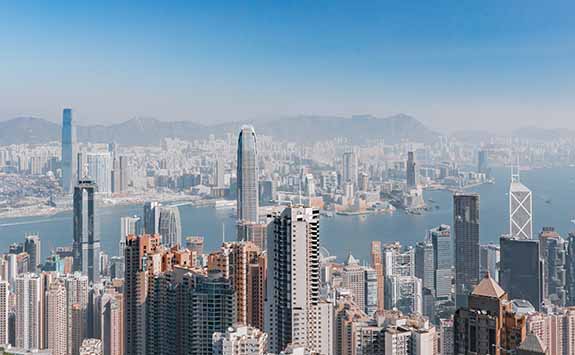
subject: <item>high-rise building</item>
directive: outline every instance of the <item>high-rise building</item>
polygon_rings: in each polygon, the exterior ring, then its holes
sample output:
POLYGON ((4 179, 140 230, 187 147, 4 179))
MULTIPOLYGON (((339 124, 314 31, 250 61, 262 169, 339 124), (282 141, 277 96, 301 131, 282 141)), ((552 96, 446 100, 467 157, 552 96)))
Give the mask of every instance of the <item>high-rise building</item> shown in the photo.
POLYGON ((225 333, 214 333, 213 338, 213 355, 267 355, 267 334, 256 328, 248 326, 237 326, 229 328, 225 333))
POLYGON ((186 248, 196 253, 197 257, 203 254, 204 246, 204 237, 200 236, 188 236, 190 237, 186 237, 186 248))
POLYGON ((443 301, 451 299, 451 293, 453 274, 452 269, 453 265, 452 250, 451 233, 450 226, 446 225, 441 225, 430 230, 429 233, 433 245, 434 261, 434 282, 435 298, 439 301, 443 301))
POLYGON ((24 249, 26 253, 28 253, 29 257, 28 272, 39 272, 41 267, 42 260, 41 255, 41 243, 39 235, 35 234, 25 236, 25 240, 24 249))
POLYGON ((281 213, 274 216, 268 228, 268 234, 267 255, 268 259, 267 292, 264 328, 269 337, 269 351, 277 353, 284 350, 288 344, 307 347, 310 351, 315 351, 314 345, 317 308, 319 301, 320 276, 319 253, 319 209, 299 207, 286 207, 281 213))
POLYGON ((72 193, 78 177, 76 169, 77 166, 76 161, 77 155, 76 148, 76 129, 73 120, 73 111, 69 108, 63 109, 61 138, 62 148, 61 156, 62 166, 62 186, 64 193, 72 193))
POLYGON ((15 280, 16 285, 15 289, 16 299, 15 345, 25 350, 37 350, 41 348, 41 328, 42 316, 41 305, 43 289, 41 279, 38 275, 30 273, 26 273, 17 276, 15 280))
POLYGON ((342 278, 342 286, 347 289, 350 290, 353 297, 355 303, 365 312, 365 273, 364 268, 360 265, 358 260, 353 257, 350 252, 343 268, 341 272, 342 278))
POLYGON ((168 248, 177 245, 181 245, 182 235, 180 214, 178 207, 160 207, 159 228, 159 233, 162 239, 162 244, 168 248))
POLYGON ((215 169, 215 179, 214 184, 216 187, 220 187, 220 188, 225 186, 225 163, 223 159, 220 158, 216 160, 215 169))
POLYGON ((455 193, 453 201, 454 230, 455 236, 455 269, 456 273, 455 278, 456 307, 466 306, 467 299, 473 288, 478 283, 479 275, 479 219, 480 213, 479 194, 473 193, 468 194, 462 193, 455 193))
POLYGON ((439 323, 439 342, 438 346, 439 350, 439 355, 454 355, 454 336, 453 319, 441 319, 439 323))
POLYGON ((525 315, 516 314, 506 293, 487 273, 468 297, 467 307, 461 307, 456 311, 454 319, 454 354, 459 355, 470 354, 485 355, 489 354, 496 355, 506 354, 515 349, 526 337, 526 319, 525 315))
POLYGON ((488 179, 490 176, 489 159, 489 155, 488 151, 484 150, 480 150, 478 153, 478 164, 477 171, 480 173, 485 174, 488 179))
POLYGON ((385 279, 384 266, 382 258, 382 250, 380 241, 371 241, 371 267, 376 271, 377 281, 377 312, 384 312, 384 291, 385 279))
POLYGON ((124 250, 125 260, 124 303, 125 355, 137 355, 146 354, 146 306, 148 291, 148 279, 156 269, 150 269, 149 267, 155 260, 152 256, 160 246, 160 235, 152 235, 134 236, 126 236, 126 245, 124 250))
POLYGON ((237 217, 239 221, 258 222, 258 208, 259 204, 258 185, 257 153, 256 136, 253 127, 249 126, 244 126, 239 133, 237 155, 237 217))
POLYGON ((74 236, 73 248, 74 262, 74 270, 81 271, 83 275, 87 275, 90 282, 97 283, 100 278, 100 238, 98 216, 96 209, 96 186, 92 180, 80 180, 74 190, 73 230, 74 236))
POLYGON ((104 289, 102 294, 97 296, 94 302, 95 307, 94 332, 92 336, 102 340, 103 355, 122 355, 124 352, 124 326, 123 303, 123 295, 112 288, 104 289))
POLYGON ((567 304, 570 306, 575 306, 575 233, 571 232, 570 231, 568 239, 568 249, 566 263, 566 273, 567 295, 568 295, 567 304))
POLYGON ((415 276, 422 280, 422 287, 428 289, 435 296, 435 270, 434 265, 435 265, 433 244, 430 238, 427 238, 423 241, 417 242, 415 250, 415 276))
POLYGON ((518 170, 515 166, 509 190, 509 210, 510 236, 523 239, 532 239, 532 195, 531 191, 519 181, 519 175, 518 170))
POLYGON ((501 285, 508 293, 511 298, 516 299, 523 299, 528 301, 538 310, 543 300, 544 285, 543 272, 543 263, 540 258, 539 249, 539 241, 531 239, 521 239, 508 236, 502 236, 500 240, 500 274, 499 278, 501 285))
POLYGON ((51 349, 53 355, 68 355, 68 324, 67 291, 64 283, 60 280, 54 280, 48 288, 46 297, 47 299, 47 345, 49 349, 51 349))
POLYGON ((161 207, 159 202, 155 201, 151 201, 144 204, 144 233, 152 235, 159 233, 159 225, 160 213, 161 207))
POLYGON ((130 178, 128 160, 128 156, 122 156, 116 157, 115 155, 111 158, 113 159, 111 175, 111 192, 116 193, 122 193, 127 191, 130 178))
POLYGON ((385 243, 383 252, 384 270, 386 276, 415 276, 415 250, 410 246, 403 248, 399 242, 394 243, 386 244, 385 243))
POLYGON ((567 297, 566 272, 567 274, 566 264, 567 244, 565 240, 557 233, 553 227, 544 227, 542 231, 539 235, 540 247, 540 256, 544 263, 544 278, 545 282, 544 297, 556 305, 561 307, 566 305, 567 301, 567 297))
POLYGON ((406 184, 408 189, 416 188, 418 183, 417 173, 417 169, 413 151, 409 151, 408 153, 408 157, 406 165, 406 184))
POLYGON ((343 154, 343 161, 342 182, 342 186, 351 181, 352 186, 356 187, 358 183, 358 161, 357 154, 353 151, 348 151, 343 154))
POLYGON ((366 314, 373 315, 377 312, 378 308, 378 278, 376 270, 368 267, 364 267, 365 279, 365 292, 364 290, 365 298, 365 302, 364 300, 366 314))
POLYGON ((386 290, 385 299, 386 309, 392 309, 396 308, 404 314, 421 313, 423 312, 422 280, 414 276, 397 276, 394 275, 386 277, 386 290))
POLYGON ((484 245, 480 245, 480 274, 483 275, 488 272, 496 282, 499 282, 499 276, 498 267, 500 260, 500 247, 495 244, 488 244, 484 245))
POLYGON ((267 223, 242 222, 238 222, 237 227, 237 237, 238 241, 248 241, 252 242, 258 246, 262 250, 266 250, 267 248, 266 244, 267 240, 267 223))
POLYGON ((9 322, 10 300, 10 284, 6 281, 0 281, 0 346, 4 346, 9 344, 9 322))

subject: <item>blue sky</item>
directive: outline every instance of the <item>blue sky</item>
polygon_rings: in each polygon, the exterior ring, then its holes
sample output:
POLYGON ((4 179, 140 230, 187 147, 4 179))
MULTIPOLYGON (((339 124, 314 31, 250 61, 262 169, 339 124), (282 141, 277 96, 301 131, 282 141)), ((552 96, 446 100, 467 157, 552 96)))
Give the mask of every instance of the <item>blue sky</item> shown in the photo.
POLYGON ((57 120, 62 106, 75 107, 81 123, 106 123, 123 121, 135 116, 155 117, 164 120, 191 120, 204 123, 290 116, 301 114, 338 115, 369 114, 384 116, 401 112, 413 115, 432 127, 448 129, 475 128, 506 129, 515 125, 538 125, 544 127, 575 127, 575 1, 569 1, 320 1, 65 1, 0 1, 0 120, 27 114, 57 120))

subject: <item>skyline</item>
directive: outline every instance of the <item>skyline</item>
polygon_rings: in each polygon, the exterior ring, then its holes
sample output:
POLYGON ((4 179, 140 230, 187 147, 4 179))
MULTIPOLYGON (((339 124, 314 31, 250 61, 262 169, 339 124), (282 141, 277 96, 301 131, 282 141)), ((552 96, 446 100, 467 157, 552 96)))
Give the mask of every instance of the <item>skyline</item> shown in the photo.
POLYGON ((573 63, 575 26, 569 17, 575 5, 565 2, 543 5, 533 2, 484 2, 480 5, 449 2, 434 6, 366 2, 359 4, 337 1, 308 4, 297 2, 277 4, 254 2, 250 6, 172 2, 165 4, 124 4, 14 3, 0 4, 0 12, 7 15, 0 23, 0 30, 10 36, 0 37, 0 45, 8 50, 0 56, 0 66, 6 69, 0 84, 0 95, 6 100, 0 109, 0 121, 19 116, 34 116, 56 121, 62 107, 69 106, 78 111, 78 125, 111 124, 137 117, 154 117, 163 121, 192 121, 204 124, 305 115, 349 116, 357 114, 370 114, 380 117, 401 113, 410 114, 433 129, 489 128, 508 129, 514 125, 524 126, 537 125, 543 128, 575 127, 570 114, 574 108, 568 97, 573 93, 573 63))

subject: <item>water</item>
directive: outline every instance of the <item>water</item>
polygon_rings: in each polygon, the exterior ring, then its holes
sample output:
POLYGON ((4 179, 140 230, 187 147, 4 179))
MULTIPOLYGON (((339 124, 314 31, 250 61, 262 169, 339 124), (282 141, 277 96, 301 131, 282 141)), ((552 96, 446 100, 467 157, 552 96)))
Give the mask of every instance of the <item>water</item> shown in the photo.
MULTIPOLYGON (((368 261, 371 240, 380 240, 384 242, 399 241, 404 244, 413 244, 423 238, 427 230, 440 224, 452 224, 452 194, 445 191, 434 191, 425 193, 425 199, 433 199, 441 207, 419 216, 406 214, 399 211, 392 215, 346 216, 337 216, 333 218, 322 217, 320 224, 320 237, 322 245, 342 260, 350 251, 358 258, 368 261)), ((564 236, 575 227, 571 222, 575 215, 575 168, 558 168, 554 169, 540 169, 522 172, 521 181, 533 191, 534 229, 535 236, 545 226, 553 226, 564 236)), ((72 212, 64 212, 48 217, 31 217, 0 219, 0 250, 7 250, 9 244, 16 241, 22 241, 25 233, 36 232, 41 233, 43 256, 48 255, 49 251, 58 246, 71 245, 72 239, 72 212)), ((509 170, 504 168, 496 168, 493 173, 497 182, 492 185, 483 185, 469 190, 480 193, 481 220, 480 231, 482 243, 497 242, 500 235, 508 231, 508 202, 509 170)), ((226 240, 233 240, 235 236, 234 219, 229 217, 233 210, 226 209, 218 210, 208 207, 193 207, 188 205, 180 207, 183 235, 201 235, 205 237, 205 250, 213 250, 220 245, 224 228, 226 240)), ((142 206, 118 206, 104 209, 101 213, 101 241, 103 250, 112 255, 117 254, 120 231, 120 217, 138 214, 142 214, 142 206)))

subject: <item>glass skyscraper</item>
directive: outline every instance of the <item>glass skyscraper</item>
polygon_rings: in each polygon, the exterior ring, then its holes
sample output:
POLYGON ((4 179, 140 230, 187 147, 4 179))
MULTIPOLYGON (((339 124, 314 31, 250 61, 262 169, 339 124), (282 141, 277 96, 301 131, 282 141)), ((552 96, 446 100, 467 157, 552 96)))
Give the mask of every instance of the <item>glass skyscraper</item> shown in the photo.
POLYGON ((74 190, 73 203, 73 231, 74 239, 73 243, 74 269, 81 272, 83 275, 87 275, 90 282, 95 283, 99 281, 100 275, 100 243, 99 226, 96 211, 96 184, 91 180, 80 180, 74 190))
POLYGON ((479 239, 479 213, 480 209, 479 200, 479 194, 473 193, 468 194, 464 193, 455 193, 453 203, 455 242, 455 265, 456 273, 455 277, 456 295, 456 307, 466 307, 468 296, 479 281, 479 252, 480 248, 479 239))
POLYGON ((256 137, 253 127, 249 126, 243 126, 239 135, 237 153, 237 214, 238 220, 248 222, 258 222, 258 208, 259 204, 258 195, 258 183, 257 160, 256 137))
POLYGON ((69 108, 65 108, 63 111, 62 123, 61 140, 62 147, 61 156, 61 173, 62 171, 61 183, 64 193, 71 193, 75 185, 77 179, 76 166, 76 130, 73 121, 73 111, 69 108))

